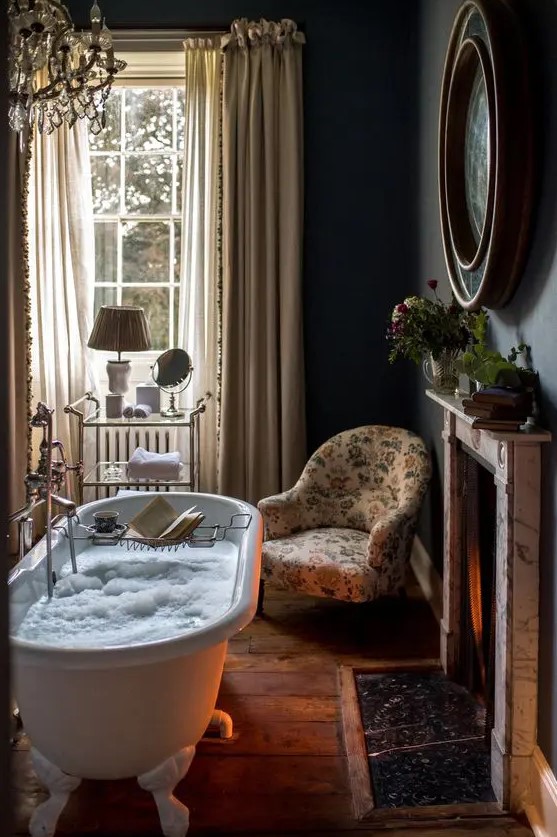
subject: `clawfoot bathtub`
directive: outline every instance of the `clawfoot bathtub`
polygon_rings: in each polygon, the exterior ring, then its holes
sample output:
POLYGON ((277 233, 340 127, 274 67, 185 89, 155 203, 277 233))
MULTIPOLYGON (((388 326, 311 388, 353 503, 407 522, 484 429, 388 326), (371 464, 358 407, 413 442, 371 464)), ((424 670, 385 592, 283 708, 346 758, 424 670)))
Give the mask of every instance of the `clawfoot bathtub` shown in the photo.
MULTIPOLYGON (((51 792, 51 797, 36 809, 30 824, 31 835, 53 835, 59 814, 80 779, 117 779, 136 775, 141 786, 153 793, 160 815, 162 832, 169 837, 184 837, 189 823, 188 809, 172 796, 172 790, 188 770, 198 741, 211 721, 220 725, 222 735, 231 735, 230 718, 215 708, 228 639, 250 622, 255 612, 258 592, 262 530, 261 517, 254 507, 234 499, 210 495, 173 492, 162 495, 180 512, 194 505, 205 515, 205 524, 215 524, 216 542, 180 547, 167 559, 170 582, 164 582, 166 599, 174 596, 171 575, 180 563, 187 567, 187 583, 196 584, 204 572, 222 592, 216 606, 209 597, 200 616, 196 609, 197 587, 182 586, 193 615, 184 629, 171 625, 165 637, 160 618, 153 629, 155 638, 97 640, 74 634, 72 624, 63 637, 30 638, 24 630, 31 608, 45 612, 60 600, 63 583, 73 579, 68 573, 68 538, 63 530, 53 532, 52 567, 58 579, 53 600, 48 602, 45 572, 46 543, 42 539, 15 568, 10 577, 11 636, 15 686, 14 693, 26 731, 31 740, 33 762, 38 775, 51 792)), ((119 521, 128 522, 155 495, 137 491, 129 495, 97 501, 81 507, 74 528, 78 571, 90 586, 73 592, 73 602, 95 595, 88 618, 98 619, 98 607, 124 602, 114 570, 104 578, 96 567, 94 576, 91 561, 105 548, 93 545, 85 527, 93 523, 93 513, 104 508, 119 511, 119 521)), ((144 555, 120 545, 112 548, 111 561, 126 575, 133 562, 145 561, 151 576, 155 571, 144 555)), ((124 591, 137 623, 141 623, 146 593, 134 604, 134 587, 124 591)), ((148 576, 145 589, 150 590, 148 576)))

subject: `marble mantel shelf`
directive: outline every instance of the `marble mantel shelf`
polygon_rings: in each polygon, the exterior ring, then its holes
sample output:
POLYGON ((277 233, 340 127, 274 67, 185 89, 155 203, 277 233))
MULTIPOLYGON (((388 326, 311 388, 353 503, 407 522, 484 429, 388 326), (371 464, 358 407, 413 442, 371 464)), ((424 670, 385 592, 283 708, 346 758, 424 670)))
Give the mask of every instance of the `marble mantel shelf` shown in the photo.
POLYGON ((464 477, 466 457, 471 454, 493 473, 496 495, 495 544, 495 622, 494 723, 491 739, 491 780, 496 797, 503 809, 521 810, 529 787, 530 764, 537 738, 539 583, 538 559, 540 526, 541 458, 543 445, 551 440, 551 433, 538 427, 526 426, 518 432, 502 432, 472 427, 473 417, 464 414, 461 399, 427 390, 427 396, 443 408, 444 476, 444 523, 443 614, 441 622, 441 660, 447 674, 452 677, 458 669, 464 560, 464 529, 466 518, 464 477))
MULTIPOLYGON (((491 438, 503 441, 516 441, 523 443, 547 442, 551 441, 551 432, 534 425, 525 425, 521 430, 514 432, 508 432, 496 431, 485 429, 476 432, 486 433, 491 438)), ((471 426, 475 417, 467 415, 463 412, 462 398, 456 398, 447 394, 442 394, 430 389, 426 389, 426 394, 429 398, 440 405, 471 426)))

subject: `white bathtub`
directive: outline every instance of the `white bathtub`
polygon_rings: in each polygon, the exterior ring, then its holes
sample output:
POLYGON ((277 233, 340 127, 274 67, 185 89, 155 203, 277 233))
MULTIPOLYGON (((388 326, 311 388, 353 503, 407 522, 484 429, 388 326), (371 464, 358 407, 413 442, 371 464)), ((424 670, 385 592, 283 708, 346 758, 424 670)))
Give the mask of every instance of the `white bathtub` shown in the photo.
MULTIPOLYGON (((236 512, 252 516, 248 528, 228 531, 225 538, 237 547, 237 567, 231 603, 227 611, 183 635, 137 645, 87 648, 57 648, 11 637, 15 687, 14 696, 33 746, 47 762, 69 776, 97 779, 115 779, 145 774, 185 748, 195 746, 207 728, 214 709, 222 673, 228 639, 250 622, 257 607, 262 531, 261 517, 254 507, 235 499, 201 494, 171 492, 162 494, 180 511, 194 505, 207 516, 204 522, 225 525, 236 512)), ((46 544, 43 538, 14 570, 9 580, 13 632, 32 603, 46 592, 45 561, 46 544)), ((94 512, 104 507, 119 510, 121 521, 129 521, 154 494, 139 492, 86 504, 78 510, 81 523, 91 524, 94 512)), ((58 532, 53 539, 53 568, 56 573, 69 557, 67 537, 58 532)), ((81 550, 85 548, 86 541, 76 541, 77 567, 81 550)), ((210 552, 220 549, 217 541, 210 552)), ((164 833, 186 833, 167 829, 164 833)))

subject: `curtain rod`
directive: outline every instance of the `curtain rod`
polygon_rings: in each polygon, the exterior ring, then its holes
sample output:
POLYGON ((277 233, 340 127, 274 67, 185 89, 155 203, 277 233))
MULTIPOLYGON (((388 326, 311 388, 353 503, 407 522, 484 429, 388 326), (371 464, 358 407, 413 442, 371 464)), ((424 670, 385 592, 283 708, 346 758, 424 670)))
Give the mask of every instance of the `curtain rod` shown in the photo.
POLYGON ((210 35, 219 34, 230 31, 230 24, 220 26, 193 26, 185 28, 137 29, 133 29, 125 27, 111 26, 112 33, 120 39, 129 38, 131 39, 161 41, 183 39, 190 36, 210 35))
POLYGON ((224 34, 229 31, 229 27, 218 28, 191 28, 150 30, 126 29, 119 29, 115 27, 111 27, 114 43, 117 50, 124 51, 162 52, 175 50, 178 45, 181 47, 183 41, 189 37, 211 37, 224 34))

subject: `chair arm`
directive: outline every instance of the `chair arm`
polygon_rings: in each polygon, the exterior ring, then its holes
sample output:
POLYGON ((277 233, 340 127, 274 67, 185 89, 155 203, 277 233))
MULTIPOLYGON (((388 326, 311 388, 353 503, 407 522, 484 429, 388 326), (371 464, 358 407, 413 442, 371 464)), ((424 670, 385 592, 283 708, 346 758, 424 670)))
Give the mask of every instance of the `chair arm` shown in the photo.
POLYGON ((262 515, 264 523, 264 540, 270 540, 285 537, 303 529, 302 523, 303 509, 298 492, 294 488, 282 493, 265 498, 259 501, 258 508, 262 515))
POLYGON ((400 562, 403 566, 409 558, 417 522, 417 511, 414 503, 410 503, 405 507, 389 511, 379 517, 372 526, 370 533, 368 552, 368 558, 370 565, 376 569, 381 568, 386 561, 393 563, 400 562))

